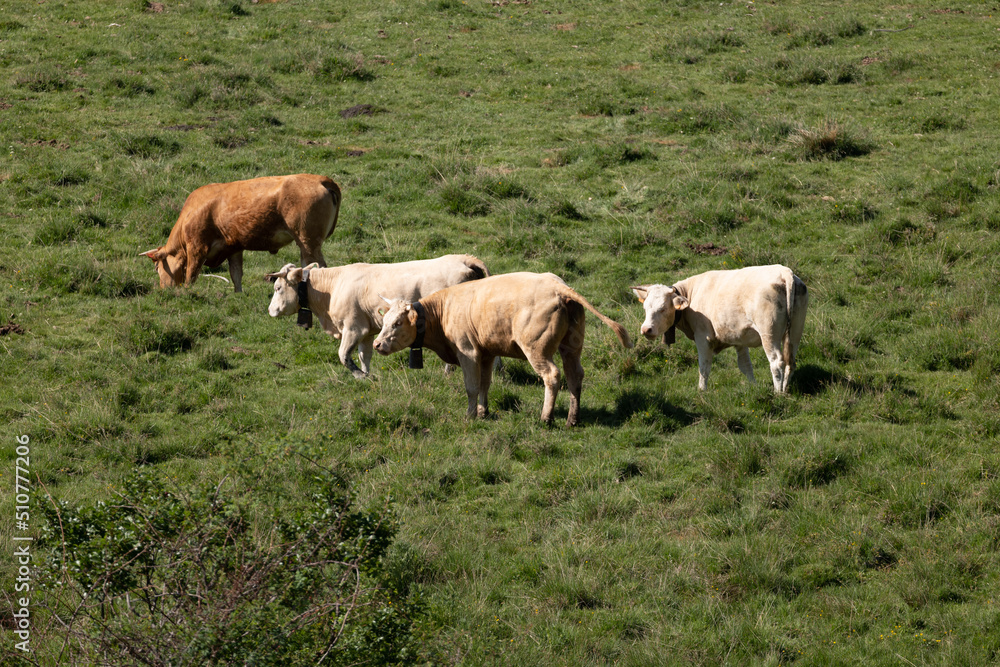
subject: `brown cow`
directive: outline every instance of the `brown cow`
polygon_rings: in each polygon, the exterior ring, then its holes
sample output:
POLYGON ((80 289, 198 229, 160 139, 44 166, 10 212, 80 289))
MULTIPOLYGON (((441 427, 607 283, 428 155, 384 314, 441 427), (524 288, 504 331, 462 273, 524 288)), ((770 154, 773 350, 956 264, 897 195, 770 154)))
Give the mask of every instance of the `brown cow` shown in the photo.
POLYGON ((584 307, 613 329, 625 348, 633 347, 624 327, 603 315, 555 275, 524 272, 500 275, 448 287, 416 302, 385 299, 390 307, 383 317, 383 328, 374 343, 375 350, 384 356, 408 347, 426 346, 448 363, 461 365, 465 378, 469 417, 485 416, 488 412, 487 396, 492 377, 494 358, 499 357, 526 359, 545 382, 545 397, 540 419, 551 422, 561 374, 552 359, 557 350, 561 356, 571 397, 567 426, 577 424, 584 372, 580 361, 583 347, 585 326, 584 307))
POLYGON ((326 176, 307 174, 265 177, 235 182, 202 186, 189 195, 165 245, 141 254, 153 260, 160 278, 160 287, 191 285, 197 278, 203 265, 214 269, 227 260, 235 291, 241 292, 243 250, 267 251, 273 254, 293 241, 299 246, 303 266, 314 261, 325 267, 321 246, 336 226, 341 200, 341 191, 335 182, 326 176))

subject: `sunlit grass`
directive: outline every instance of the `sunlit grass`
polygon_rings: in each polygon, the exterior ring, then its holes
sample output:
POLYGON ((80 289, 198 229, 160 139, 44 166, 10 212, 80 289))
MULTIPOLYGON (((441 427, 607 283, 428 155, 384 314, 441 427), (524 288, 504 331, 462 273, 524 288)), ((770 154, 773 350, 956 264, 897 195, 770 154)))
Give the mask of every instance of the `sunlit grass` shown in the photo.
MULTIPOLYGON (((76 502, 104 499, 136 468, 168 475, 181 488, 218 479, 262 458, 273 462, 261 474, 285 492, 306 457, 345 476, 361 504, 377 505, 391 494, 401 527, 390 561, 397 586, 425 596, 421 659, 466 664, 649 664, 990 663, 1000 651, 995 625, 1000 464, 992 443, 1000 432, 1000 357, 996 354, 999 154, 995 133, 998 17, 980 6, 761 4, 700 1, 566 5, 444 1, 353 6, 314 2, 200 2, 147 12, 147 3, 8 3, 0 8, 0 269, 1 339, 0 408, 9 432, 32 437, 32 471, 54 497, 76 502), (163 243, 188 193, 206 183, 301 171, 331 175, 345 191, 340 222, 323 251, 332 263, 402 260, 458 252, 477 254, 493 272, 554 271, 635 336, 642 313, 627 287, 638 282, 672 282, 701 271, 774 263, 789 264, 810 288, 810 311, 790 397, 747 385, 731 350, 717 356, 708 392, 697 393, 697 354, 686 338, 669 348, 643 340, 626 352, 596 320, 588 325, 581 429, 546 428, 537 421, 544 389, 526 363, 511 360, 494 378, 491 419, 468 423, 461 377, 430 358, 424 371, 409 371, 404 355, 376 359, 374 379, 357 382, 338 364, 336 339, 265 315, 270 286, 256 277, 297 259, 297 250, 246 254, 245 295, 208 276, 189 289, 161 292, 144 251, 163 243)), ((763 353, 750 351, 758 380, 768 377, 763 353)), ((274 499, 263 491, 253 499, 265 517, 274 499)), ((4 560, 0 588, 10 592, 13 572, 4 560)), ((557 424, 568 408, 565 391, 556 405, 557 424)), ((0 543, 10 545, 13 528, 0 525, 0 543)))

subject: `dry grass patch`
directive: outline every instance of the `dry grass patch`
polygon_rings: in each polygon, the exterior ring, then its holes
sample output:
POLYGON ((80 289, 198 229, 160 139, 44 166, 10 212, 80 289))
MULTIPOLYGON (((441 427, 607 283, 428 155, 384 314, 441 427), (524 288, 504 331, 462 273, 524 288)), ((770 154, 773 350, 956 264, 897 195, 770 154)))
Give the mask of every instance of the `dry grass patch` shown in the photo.
POLYGON ((818 160, 825 159, 836 160, 867 155, 875 149, 874 142, 835 120, 828 119, 815 129, 802 126, 797 127, 788 138, 788 142, 801 159, 810 160, 818 160))

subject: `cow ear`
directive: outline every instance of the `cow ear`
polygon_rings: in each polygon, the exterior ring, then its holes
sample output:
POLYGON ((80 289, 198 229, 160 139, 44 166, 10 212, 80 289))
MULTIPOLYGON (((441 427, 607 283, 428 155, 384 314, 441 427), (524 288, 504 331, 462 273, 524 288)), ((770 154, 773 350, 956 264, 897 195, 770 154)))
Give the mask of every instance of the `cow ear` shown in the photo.
POLYGON ((381 307, 377 309, 377 312, 379 316, 384 317, 388 309, 381 307))
POLYGON ((644 285, 642 286, 634 286, 630 287, 633 293, 640 302, 640 303, 644 303, 648 293, 648 285, 644 285))
POLYGON ((286 279, 290 282, 296 283, 301 281, 303 276, 303 270, 300 268, 292 268, 287 272, 286 279))
POLYGON ((412 307, 407 306, 408 320, 411 325, 416 326, 417 322, 419 316, 415 309, 410 308, 412 307))
POLYGON ((284 278, 287 274, 288 268, 284 268, 277 272, 268 273, 264 275, 264 279, 272 283, 276 282, 278 278, 284 278))
POLYGON ((680 311, 688 308, 689 304, 689 300, 684 297, 679 295, 675 295, 672 299, 675 310, 680 311))

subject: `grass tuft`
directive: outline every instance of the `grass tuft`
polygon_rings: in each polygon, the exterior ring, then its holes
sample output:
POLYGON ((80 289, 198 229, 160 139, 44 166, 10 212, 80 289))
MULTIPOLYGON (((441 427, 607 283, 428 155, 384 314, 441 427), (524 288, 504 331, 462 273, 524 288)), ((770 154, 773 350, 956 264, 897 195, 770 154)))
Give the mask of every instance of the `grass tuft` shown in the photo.
POLYGON ((875 148, 874 142, 839 122, 828 119, 816 128, 799 127, 787 138, 795 153, 800 159, 809 160, 827 159, 832 160, 840 160, 851 157, 858 157, 870 154, 875 148))
POLYGON ((181 152, 182 148, 180 143, 171 139, 166 139, 156 134, 147 134, 134 136, 121 136, 118 141, 120 149, 125 155, 143 159, 160 159, 174 156, 181 152))
POLYGON ((15 86, 26 88, 32 92, 57 92, 65 90, 70 86, 70 82, 59 69, 52 65, 41 65, 14 77, 15 86))

